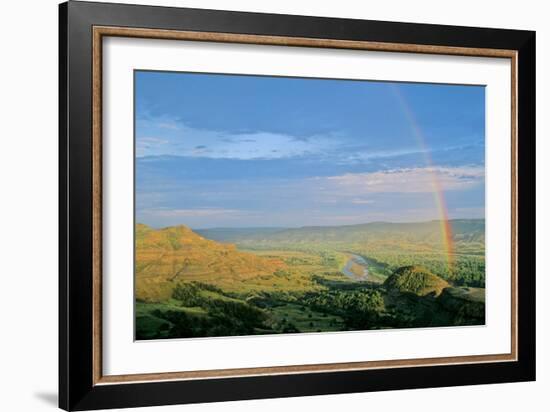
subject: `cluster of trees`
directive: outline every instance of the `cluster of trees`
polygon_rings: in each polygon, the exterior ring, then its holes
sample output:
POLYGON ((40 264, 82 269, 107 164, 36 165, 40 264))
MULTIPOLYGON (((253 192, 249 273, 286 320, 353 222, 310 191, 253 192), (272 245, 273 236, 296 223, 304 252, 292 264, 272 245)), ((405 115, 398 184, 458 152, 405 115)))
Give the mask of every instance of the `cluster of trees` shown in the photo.
POLYGON ((392 292, 411 293, 421 296, 431 295, 438 296, 444 288, 450 287, 446 281, 430 272, 423 267, 419 266, 406 266, 398 269, 395 272, 392 276, 388 277, 384 283, 385 289, 392 292))
POLYGON ((198 282, 178 284, 174 289, 172 297, 185 307, 201 307, 207 312, 207 316, 198 316, 190 315, 183 311, 170 310, 166 311, 156 310, 152 312, 155 317, 169 321, 173 325, 167 333, 171 337, 217 336, 240 335, 253 334, 256 328, 262 328, 267 317, 265 312, 255 306, 242 301, 225 298, 221 289, 211 285, 198 282), (219 297, 202 295, 201 291, 215 292, 219 297))
POLYGON ((329 289, 325 291, 298 295, 288 292, 254 296, 245 301, 230 298, 219 289, 211 285, 195 282, 178 284, 174 290, 172 297, 185 307, 200 307, 206 310, 206 315, 200 316, 176 310, 155 310, 151 315, 169 322, 172 326, 163 326, 163 335, 170 337, 182 337, 240 335, 275 332, 282 333, 295 333, 299 331, 291 319, 284 319, 279 322, 271 323, 269 315, 269 308, 283 302, 299 303, 304 309, 308 308, 327 314, 338 315, 344 319, 347 329, 364 329, 378 326, 380 315, 384 310, 384 301, 382 293, 378 290, 369 289, 349 290, 329 289), (201 291, 210 291, 220 295, 219 299, 212 294, 203 295, 201 291))
POLYGON ((446 255, 442 253, 412 253, 386 252, 371 250, 365 251, 357 251, 358 254, 364 254, 373 260, 384 263, 384 275, 391 275, 394 271, 403 266, 420 265, 429 270, 429 271, 458 286, 485 287, 485 261, 484 256, 472 255, 455 255, 453 265, 449 267, 446 255))
POLYGON ((384 300, 380 291, 376 290, 357 290, 353 291, 331 290, 318 293, 305 295, 304 304, 322 312, 334 314, 342 317, 345 321, 347 326, 352 329, 367 328, 377 323, 381 313, 384 309, 384 300))
POLYGON ((238 305, 230 303, 224 302, 206 316, 199 316, 191 315, 183 311, 170 310, 164 311, 157 309, 151 313, 156 317, 170 322, 170 327, 167 323, 160 327, 165 331, 164 335, 168 338, 202 337, 213 336, 247 335, 254 334, 256 328, 263 326, 264 315, 260 313, 251 311, 243 305, 238 305))
POLYGON ((449 279, 450 281, 459 286, 465 286, 485 288, 485 262, 484 258, 458 258, 455 264, 455 268, 449 279))
POLYGON ((197 306, 202 306, 203 304, 207 304, 209 300, 204 298, 201 294, 201 290, 213 292, 221 294, 223 293, 222 290, 212 285, 199 282, 193 282, 189 283, 179 283, 174 289, 172 293, 172 297, 180 302, 182 306, 192 307, 197 306))
POLYGON ((344 260, 342 257, 335 254, 331 252, 325 251, 320 251, 319 254, 322 260, 322 262, 321 262, 323 266, 332 268, 337 269, 344 264, 344 260))
POLYGON ((299 333, 300 331, 294 323, 285 318, 284 318, 279 322, 277 322, 271 325, 271 328, 279 333, 299 333))

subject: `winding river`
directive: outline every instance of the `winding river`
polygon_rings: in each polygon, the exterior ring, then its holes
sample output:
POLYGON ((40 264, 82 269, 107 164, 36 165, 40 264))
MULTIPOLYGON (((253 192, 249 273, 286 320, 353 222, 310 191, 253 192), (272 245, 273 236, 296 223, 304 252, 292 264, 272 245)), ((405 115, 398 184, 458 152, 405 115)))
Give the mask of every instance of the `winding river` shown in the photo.
POLYGON ((367 261, 361 256, 352 254, 346 263, 346 264, 342 270, 343 274, 356 281, 363 281, 367 280, 369 274, 367 261), (360 274, 353 273, 351 269, 354 264, 362 267, 364 273, 360 274))

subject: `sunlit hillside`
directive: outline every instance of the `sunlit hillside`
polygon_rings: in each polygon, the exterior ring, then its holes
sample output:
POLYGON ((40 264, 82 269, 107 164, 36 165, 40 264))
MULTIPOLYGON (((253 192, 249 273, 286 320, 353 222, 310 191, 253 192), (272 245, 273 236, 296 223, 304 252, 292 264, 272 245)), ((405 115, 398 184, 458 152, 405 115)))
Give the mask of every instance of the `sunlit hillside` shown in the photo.
POLYGON ((418 266, 407 266, 398 269, 385 281, 384 285, 389 292, 407 293, 413 293, 419 296, 425 296, 431 294, 439 296, 444 289, 450 286, 447 282, 423 268, 418 266))
MULTIPOLYGON (((270 246, 274 245, 319 243, 344 244, 370 244, 400 246, 406 249, 411 247, 417 251, 443 249, 443 241, 440 221, 434 221, 406 223, 376 222, 354 225, 305 227, 295 228, 259 228, 255 229, 225 228, 200 230, 199 233, 208 238, 224 242, 231 242, 248 246, 260 247, 265 244, 270 246)), ((453 241, 458 252, 472 251, 483 254, 485 238, 485 221, 481 219, 458 219, 449 221, 453 241)))
POLYGON ((225 290, 238 290, 271 288, 279 286, 294 289, 301 282, 307 284, 308 280, 301 280, 300 275, 294 276, 292 280, 288 280, 287 266, 283 259, 266 255, 260 255, 239 251, 233 244, 219 243, 202 237, 184 225, 156 230, 139 223, 136 227, 136 298, 145 301, 161 301, 170 297, 175 286, 180 282, 190 282, 194 281, 206 283, 221 287, 225 290))

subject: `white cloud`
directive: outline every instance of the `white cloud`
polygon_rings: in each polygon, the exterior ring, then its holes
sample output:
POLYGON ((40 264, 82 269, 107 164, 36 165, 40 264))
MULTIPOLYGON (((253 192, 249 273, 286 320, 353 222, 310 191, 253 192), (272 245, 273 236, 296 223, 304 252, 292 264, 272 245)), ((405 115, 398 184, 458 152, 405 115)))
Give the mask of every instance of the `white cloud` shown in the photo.
POLYGON ((365 199, 352 199, 351 202, 352 204, 356 204, 360 205, 371 204, 375 202, 373 200, 365 199))
POLYGON ((409 168, 397 169, 367 173, 353 173, 336 176, 318 178, 314 179, 322 185, 329 186, 332 190, 336 189, 346 193, 358 195, 373 193, 429 193, 441 189, 447 191, 466 190, 484 182, 484 168, 479 166, 466 166, 464 167, 441 167, 409 168))
POLYGON ((191 127, 181 122, 163 116, 159 118, 138 119, 137 127, 136 150, 137 157, 154 156, 182 156, 235 159, 247 160, 252 159, 275 159, 292 157, 315 153, 327 153, 334 149, 338 143, 338 139, 334 139, 333 134, 311 136, 307 139, 301 139, 289 134, 260 131, 256 131, 245 133, 235 133, 191 127))
POLYGON ((174 130, 180 130, 180 127, 178 123, 177 122, 168 120, 169 121, 164 122, 160 122, 158 123, 158 127, 165 129, 174 130))

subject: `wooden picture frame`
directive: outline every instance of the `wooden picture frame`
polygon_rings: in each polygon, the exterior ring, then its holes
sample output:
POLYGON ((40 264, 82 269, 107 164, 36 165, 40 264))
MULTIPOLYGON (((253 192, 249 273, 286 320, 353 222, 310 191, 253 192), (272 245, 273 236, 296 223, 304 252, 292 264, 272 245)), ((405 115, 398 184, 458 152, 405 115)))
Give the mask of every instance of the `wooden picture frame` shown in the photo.
POLYGON ((60 112, 60 228, 59 319, 60 329, 59 406, 67 410, 80 410, 326 394, 535 380, 535 46, 535 32, 523 31, 279 15, 82 2, 60 4, 60 112), (109 37, 120 37, 303 47, 503 58, 511 60, 511 142, 511 229, 511 320, 510 353, 503 354, 263 367, 121 375, 103 375, 102 367, 102 181, 109 178, 102 174, 102 40, 109 37))

